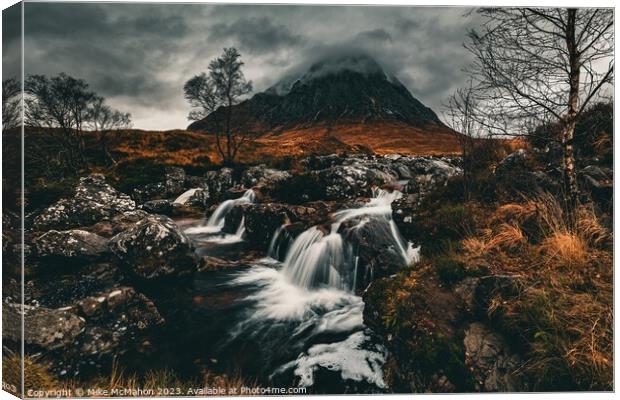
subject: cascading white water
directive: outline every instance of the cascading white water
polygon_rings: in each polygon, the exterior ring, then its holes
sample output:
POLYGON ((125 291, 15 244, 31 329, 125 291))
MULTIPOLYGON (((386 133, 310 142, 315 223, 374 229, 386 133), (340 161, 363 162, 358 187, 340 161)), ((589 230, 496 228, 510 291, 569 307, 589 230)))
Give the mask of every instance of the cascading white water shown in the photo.
POLYGON ((301 234, 294 242, 288 252, 284 262, 284 274, 296 285, 306 288, 310 288, 318 284, 327 284, 328 286, 344 290, 348 288, 340 272, 350 261, 351 252, 341 235, 337 233, 338 227, 333 225, 329 234, 325 234, 316 227, 312 227, 301 234))
MULTIPOLYGON (((244 204, 250 204, 255 202, 256 196, 252 189, 248 189, 240 198, 228 200, 221 203, 212 214, 205 225, 192 227, 185 230, 185 234, 200 234, 217 233, 221 232, 224 226, 226 217, 233 207, 244 204)), ((235 234, 230 237, 220 238, 214 241, 234 242, 242 239, 243 234, 245 230, 244 218, 243 217, 235 234)))
POLYGON ((245 192, 243 196, 237 199, 227 200, 221 203, 214 212, 211 216, 207 222, 207 226, 214 227, 219 227, 220 229, 224 226, 225 218, 232 208, 237 205, 248 204, 255 202, 255 195, 254 190, 250 189, 245 192))
POLYGON ((382 230, 388 233, 395 248, 402 256, 404 265, 409 264, 417 259, 418 251, 410 243, 406 243, 400 234, 396 225, 392 219, 391 203, 402 196, 402 192, 396 191, 389 192, 382 189, 373 189, 373 198, 363 207, 338 211, 333 216, 335 221, 331 226, 329 232, 325 233, 316 227, 311 227, 296 238, 288 251, 284 262, 283 272, 294 284, 307 288, 323 285, 344 290, 355 290, 357 282, 357 269, 358 259, 353 253, 352 245, 346 242, 340 231, 341 224, 355 218, 360 218, 359 222, 354 226, 347 229, 359 229, 372 219, 379 224, 382 230))
MULTIPOLYGON (((267 348, 270 360, 272 354, 289 348, 292 353, 278 364, 270 378, 288 374, 298 377, 298 386, 314 386, 318 377, 316 373, 320 368, 340 375, 342 380, 366 383, 380 389, 385 387, 382 368, 387 356, 386 348, 377 341, 373 333, 363 323, 364 301, 354 293, 358 283, 358 269, 359 259, 350 238, 353 230, 364 228, 373 235, 383 238, 382 242, 402 254, 404 264, 413 261, 417 255, 400 235, 391 217, 391 203, 403 194, 399 192, 389 192, 377 189, 373 191, 373 198, 361 208, 337 211, 330 226, 313 226, 302 233, 288 246, 283 262, 277 261, 289 240, 286 226, 281 226, 274 234, 268 250, 268 258, 258 261, 250 268, 239 273, 230 284, 235 287, 250 287, 255 290, 243 299, 249 306, 243 318, 229 333, 228 343, 232 346, 240 340, 244 341, 249 338, 256 343, 274 343, 274 335, 281 335, 276 343, 288 343, 277 348, 267 348)), ((359 278, 368 280, 372 270, 366 270, 359 278)))

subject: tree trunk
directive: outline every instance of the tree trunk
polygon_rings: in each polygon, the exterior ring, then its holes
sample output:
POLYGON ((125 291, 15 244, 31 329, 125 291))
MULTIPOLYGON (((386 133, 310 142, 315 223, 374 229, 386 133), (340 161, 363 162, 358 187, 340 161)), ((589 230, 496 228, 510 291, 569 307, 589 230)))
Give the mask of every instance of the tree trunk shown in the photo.
POLYGON ((574 133, 579 102, 580 64, 580 57, 575 38, 575 32, 576 14, 577 10, 573 9, 569 9, 566 27, 566 42, 569 59, 570 68, 569 75, 569 87, 568 108, 567 113, 563 121, 562 139, 563 155, 564 189, 564 200, 570 229, 574 228, 578 194, 573 145, 574 133))
POLYGON ((114 159, 109 150, 107 143, 107 138, 106 133, 100 133, 100 143, 102 156, 102 160, 105 166, 106 165, 115 165, 116 163, 115 159, 114 159))
POLYGON ((227 153, 226 158, 223 162, 227 165, 233 165, 232 152, 233 144, 231 131, 232 103, 232 99, 229 98, 228 103, 227 112, 226 127, 227 145, 226 149, 227 153))

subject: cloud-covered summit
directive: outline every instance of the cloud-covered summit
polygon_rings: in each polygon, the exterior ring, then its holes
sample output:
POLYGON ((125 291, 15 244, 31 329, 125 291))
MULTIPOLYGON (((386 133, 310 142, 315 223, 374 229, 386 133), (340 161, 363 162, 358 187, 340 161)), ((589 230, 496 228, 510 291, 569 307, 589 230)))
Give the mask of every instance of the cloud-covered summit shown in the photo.
MULTIPOLYGON (((387 74, 395 76, 418 98, 438 112, 442 101, 457 87, 463 84, 462 68, 470 59, 462 44, 467 29, 475 24, 474 16, 466 15, 466 9, 456 8, 348 6, 222 5, 196 4, 49 3, 25 3, 26 73, 49 74, 64 72, 87 80, 96 91, 107 97, 113 106, 132 113, 135 127, 147 129, 170 129, 186 127, 189 108, 183 97, 183 84, 190 77, 206 69, 209 60, 219 55, 224 47, 235 46, 243 54, 245 76, 254 82, 255 92, 263 91, 296 71, 307 70, 309 66, 332 52, 355 52, 368 54, 377 60, 387 74)), ((5 46, 12 46, 18 37, 5 38, 5 46)))

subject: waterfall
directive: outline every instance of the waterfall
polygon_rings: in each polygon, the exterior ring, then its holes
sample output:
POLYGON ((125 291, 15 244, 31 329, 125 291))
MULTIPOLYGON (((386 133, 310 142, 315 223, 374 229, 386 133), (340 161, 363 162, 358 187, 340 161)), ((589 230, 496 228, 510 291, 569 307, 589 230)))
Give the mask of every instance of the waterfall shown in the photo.
MULTIPOLYGON (((192 227, 185 230, 185 234, 200 234, 211 233, 213 234, 221 232, 225 223, 225 218, 235 205, 249 204, 254 203, 256 197, 254 192, 252 189, 248 189, 240 198, 228 200, 221 203, 216 209, 206 223, 206 225, 192 227)), ((243 234, 245 231, 244 216, 242 219, 236 233, 230 240, 241 239, 243 234)))
POLYGON ((279 239, 280 241, 280 236, 284 230, 285 226, 286 225, 280 225, 282 226, 278 227, 274 233, 269 245, 267 253, 267 256, 272 258, 276 260, 279 259, 280 244, 279 239))
POLYGON ((243 196, 237 199, 227 200, 221 203, 210 217, 207 222, 207 227, 217 227, 221 230, 223 228, 226 216, 234 206, 238 205, 254 203, 255 199, 255 195, 254 190, 250 189, 245 192, 243 196))
MULTIPOLYGON (((321 285, 345 290, 355 290, 357 284, 358 264, 358 258, 354 251, 352 244, 347 242, 340 229, 343 223, 356 218, 360 218, 356 225, 346 228, 345 231, 359 229, 371 220, 378 224, 375 234, 388 235, 396 251, 402 256, 404 266, 417 259, 418 251, 409 243, 405 242, 392 218, 391 203, 402 196, 402 192, 396 191, 389 192, 381 189, 374 189, 372 199, 362 207, 338 211, 333 216, 335 221, 330 227, 329 231, 322 230, 315 226, 310 228, 297 237, 288 250, 283 265, 283 273, 293 283, 304 288, 313 288, 321 285)), ((278 231, 272 240, 270 253, 277 242, 278 231)), ((368 274, 367 270, 364 275, 368 274)))
POLYGON ((350 246, 345 243, 342 236, 337 231, 337 224, 333 224, 330 233, 326 234, 316 227, 312 227, 301 234, 293 243, 285 258, 283 272, 294 283, 305 288, 311 288, 321 284, 340 289, 349 289, 345 282, 341 273, 350 264, 351 252, 350 246))

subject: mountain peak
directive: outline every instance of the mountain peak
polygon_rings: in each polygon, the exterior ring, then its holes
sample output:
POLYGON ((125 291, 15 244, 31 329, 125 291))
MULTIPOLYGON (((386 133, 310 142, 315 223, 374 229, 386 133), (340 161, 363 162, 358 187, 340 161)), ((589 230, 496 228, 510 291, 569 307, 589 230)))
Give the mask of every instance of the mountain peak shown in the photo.
POLYGON ((346 73, 354 73, 366 76, 374 75, 381 78, 390 79, 381 66, 375 59, 368 55, 363 53, 355 53, 326 57, 322 58, 312 63, 310 67, 301 73, 298 71, 287 74, 275 84, 266 90, 267 93, 282 95, 289 93, 293 86, 297 84, 306 84, 314 80, 328 76, 346 73))
MULTIPOLYGON (((389 76, 375 59, 365 54, 344 54, 321 59, 313 63, 305 71, 289 74, 264 92, 258 94, 234 107, 243 115, 251 117, 250 125, 261 131, 300 126, 308 126, 319 123, 351 122, 356 123, 366 123, 374 121, 396 121, 419 127, 429 124, 442 125, 436 114, 412 96, 410 92, 396 78, 389 76)), ((223 112, 221 108, 205 118, 190 125, 188 129, 210 131, 218 119, 217 114, 223 112)))

